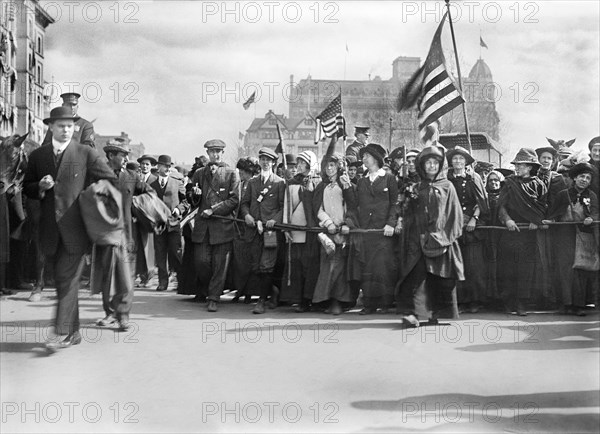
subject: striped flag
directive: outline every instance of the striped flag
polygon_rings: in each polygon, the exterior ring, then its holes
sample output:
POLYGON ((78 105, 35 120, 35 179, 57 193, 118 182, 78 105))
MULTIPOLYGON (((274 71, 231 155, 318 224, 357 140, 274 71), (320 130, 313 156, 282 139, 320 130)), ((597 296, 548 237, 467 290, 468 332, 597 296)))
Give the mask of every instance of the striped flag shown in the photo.
POLYGON ((419 112, 418 120, 421 140, 425 142, 432 139, 436 129, 429 126, 437 122, 441 117, 461 104, 465 101, 446 68, 441 43, 441 33, 448 13, 445 13, 435 34, 427 57, 423 65, 413 76, 399 94, 397 107, 398 111, 409 109, 417 104, 419 112))
POLYGON ((345 120, 342 111, 341 91, 338 96, 332 100, 330 104, 326 107, 324 111, 316 117, 317 123, 317 129, 315 139, 315 143, 317 143, 324 137, 332 137, 334 134, 338 137, 346 137, 345 124, 345 120))
POLYGON ((255 102, 256 91, 254 91, 247 101, 243 103, 243 107, 246 111, 250 106, 251 104, 255 102))

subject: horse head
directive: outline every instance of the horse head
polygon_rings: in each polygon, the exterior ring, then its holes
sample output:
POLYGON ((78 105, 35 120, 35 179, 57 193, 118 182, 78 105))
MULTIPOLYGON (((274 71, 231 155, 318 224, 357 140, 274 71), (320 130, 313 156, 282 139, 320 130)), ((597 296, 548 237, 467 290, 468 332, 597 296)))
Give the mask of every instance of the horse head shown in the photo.
POLYGON ((6 138, 1 138, 0 145, 0 194, 4 193, 12 186, 19 186, 23 179, 27 164, 27 155, 25 152, 23 144, 28 134, 20 136, 15 134, 6 138))

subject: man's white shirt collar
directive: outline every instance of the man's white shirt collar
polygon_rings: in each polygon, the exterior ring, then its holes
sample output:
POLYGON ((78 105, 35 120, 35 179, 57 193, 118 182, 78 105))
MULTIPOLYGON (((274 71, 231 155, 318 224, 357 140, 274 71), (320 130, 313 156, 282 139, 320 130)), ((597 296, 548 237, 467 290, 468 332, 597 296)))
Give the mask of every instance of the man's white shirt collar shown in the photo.
POLYGON ((52 140, 52 144, 54 153, 55 154, 58 152, 62 153, 66 148, 69 145, 70 141, 68 142, 63 143, 59 142, 53 138, 52 140))

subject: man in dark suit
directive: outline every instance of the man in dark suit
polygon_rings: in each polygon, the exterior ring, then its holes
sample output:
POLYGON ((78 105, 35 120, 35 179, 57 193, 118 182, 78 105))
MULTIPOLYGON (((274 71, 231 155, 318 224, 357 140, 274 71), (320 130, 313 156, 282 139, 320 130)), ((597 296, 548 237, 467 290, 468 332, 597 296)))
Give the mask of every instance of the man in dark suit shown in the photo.
MULTIPOLYGON (((61 94, 60 96, 63 100, 62 106, 70 109, 72 113, 73 118, 76 118, 73 135, 73 139, 83 145, 87 145, 95 149, 95 136, 93 124, 85 119, 78 116, 78 101, 81 95, 77 93, 71 92, 61 94)), ((52 140, 51 130, 49 128, 42 143, 42 145, 50 144, 52 140)))
POLYGON ((271 230, 276 223, 282 223, 285 191, 285 181, 272 172, 278 157, 274 151, 267 147, 259 149, 259 163, 261 167, 261 173, 250 180, 241 204, 241 213, 249 227, 245 234, 246 240, 252 242, 252 275, 250 282, 260 288, 260 299, 252 313, 261 314, 265 312, 265 304, 273 285, 273 272, 277 258, 277 239, 276 232, 271 230))
POLYGON ((167 267, 167 256, 170 267, 179 275, 181 271, 182 250, 181 231, 179 224, 182 214, 186 211, 189 206, 185 200, 185 187, 181 181, 170 176, 169 172, 172 165, 172 161, 170 155, 160 155, 157 162, 158 172, 157 179, 149 185, 157 192, 158 197, 168 206, 172 213, 167 225, 167 229, 163 233, 154 235, 155 255, 159 277, 159 284, 156 291, 164 291, 168 288, 169 278, 169 270, 167 267))
MULTIPOLYGON (((134 224, 133 229, 137 247, 135 270, 135 274, 140 277, 140 287, 146 287, 152 275, 152 270, 149 270, 148 263, 154 264, 154 259, 149 255, 154 255, 154 249, 148 250, 148 232, 144 231, 136 224, 134 224)), ((157 178, 157 176, 151 173, 151 168, 157 164, 157 160, 151 155, 145 154, 136 160, 140 164, 141 178, 142 181, 149 185, 153 183, 157 178)))
POLYGON ((51 145, 42 146, 31 153, 27 170, 24 180, 24 191, 29 198, 41 200, 41 210, 40 225, 44 230, 40 231, 40 243, 43 253, 48 256, 53 256, 55 261, 55 278, 58 300, 55 322, 56 334, 60 336, 67 335, 63 341, 47 343, 48 349, 64 348, 80 343, 78 303, 79 281, 83 256, 89 245, 89 239, 80 212, 78 200, 79 195, 90 183, 100 179, 114 180, 116 176, 96 150, 87 146, 81 146, 72 138, 76 119, 68 107, 59 107, 52 110, 49 118, 44 119, 44 123, 48 124, 52 134, 51 145))
POLYGON ((239 203, 239 178, 235 169, 231 168, 222 161, 224 153, 225 144, 222 140, 214 139, 206 142, 204 146, 209 157, 208 165, 196 171, 191 180, 192 187, 191 191, 193 203, 199 203, 198 213, 195 219, 192 235, 192 240, 194 244, 194 256, 196 268, 202 281, 208 282, 208 312, 216 312, 220 296, 224 288, 228 265, 231 259, 232 245, 234 234, 234 222, 212 218, 211 215, 217 215, 235 217, 234 213, 239 203))
POLYGON ((356 125, 355 128, 355 141, 347 147, 346 152, 346 157, 352 156, 359 160, 359 153, 360 149, 364 148, 369 142, 369 131, 370 127, 366 126, 360 126, 356 125))
POLYGON ((128 160, 129 149, 122 139, 117 138, 104 147, 109 166, 118 178, 117 186, 122 195, 123 217, 124 221, 123 240, 120 245, 96 245, 93 267, 92 292, 102 294, 105 317, 96 323, 100 326, 106 326, 118 322, 120 330, 125 331, 129 326, 129 319, 133 298, 133 286, 136 246, 132 228, 132 217, 131 212, 133 196, 154 191, 150 186, 142 181, 137 173, 124 168, 128 160), (111 285, 114 273, 114 296, 110 299, 111 285))

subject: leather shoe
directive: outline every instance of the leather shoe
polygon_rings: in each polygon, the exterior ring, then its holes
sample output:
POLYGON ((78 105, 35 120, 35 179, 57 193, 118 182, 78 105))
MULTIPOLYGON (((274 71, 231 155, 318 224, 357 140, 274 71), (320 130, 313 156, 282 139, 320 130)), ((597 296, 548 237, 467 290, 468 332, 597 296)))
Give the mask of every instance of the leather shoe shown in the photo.
POLYGON ((31 302, 37 302, 41 301, 41 292, 34 292, 36 291, 32 292, 28 300, 31 302))
POLYGON ((71 346, 80 344, 82 339, 79 331, 77 331, 68 335, 64 340, 57 342, 46 342, 46 349, 51 352, 55 352, 60 349, 70 348, 71 346))
POLYGON ((126 317, 121 317, 118 321, 119 327, 119 331, 126 331, 128 330, 130 326, 129 323, 129 319, 126 317))
POLYGON ((207 308, 208 312, 217 312, 218 308, 217 306, 217 302, 213 300, 210 300, 209 299, 207 308))
POLYGON ((416 328, 420 325, 419 321, 415 315, 411 314, 410 315, 406 315, 402 317, 403 324, 409 327, 416 328))
POLYGON ((336 315, 336 316, 341 314, 342 313, 342 309, 340 304, 338 300, 332 300, 330 307, 330 310, 331 314, 336 315))
POLYGON ((158 286, 156 289, 156 291, 166 291, 167 289, 167 287, 162 286, 158 286))
POLYGON ((359 313, 359 315, 368 315, 376 313, 376 308, 363 308, 359 313))
POLYGON ((107 315, 106 317, 97 321, 96 320, 96 325, 102 327, 107 327, 117 322, 117 319, 112 315, 107 315))
POLYGON ((256 305, 252 312, 254 314, 264 314, 265 312, 265 301, 263 300, 259 300, 256 305))

